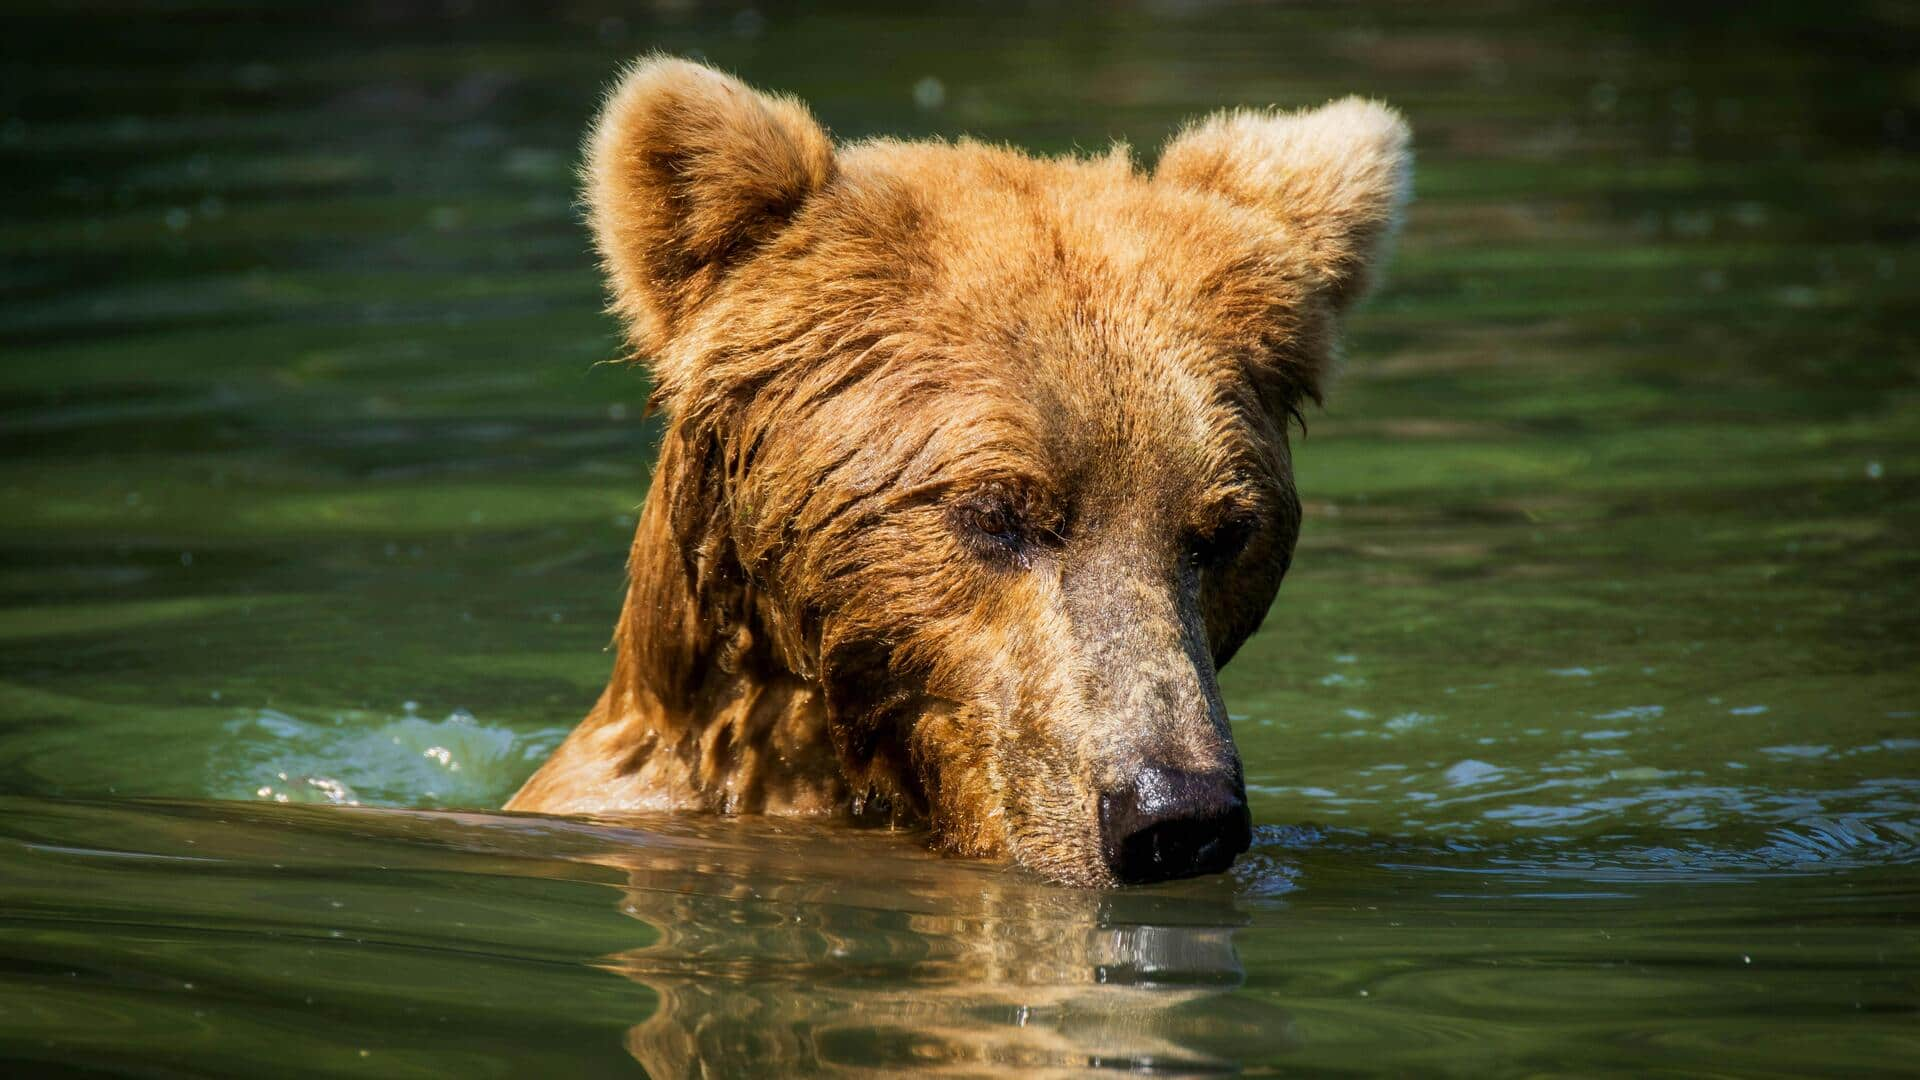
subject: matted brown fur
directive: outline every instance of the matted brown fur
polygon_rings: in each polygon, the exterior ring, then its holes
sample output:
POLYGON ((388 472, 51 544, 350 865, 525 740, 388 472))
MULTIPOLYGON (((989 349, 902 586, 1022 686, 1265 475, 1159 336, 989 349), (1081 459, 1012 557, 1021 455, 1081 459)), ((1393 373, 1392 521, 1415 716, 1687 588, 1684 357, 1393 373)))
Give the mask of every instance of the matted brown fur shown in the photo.
POLYGON ((1110 883, 1098 833, 1098 799, 1147 767, 1240 771, 1214 673, 1260 623, 1287 567, 1301 519, 1291 473, 1288 420, 1320 395, 1342 313, 1363 291, 1406 198, 1407 128, 1389 108, 1350 98, 1308 112, 1224 111, 1186 128, 1144 172, 1123 145, 1100 157, 1043 159, 975 141, 833 143, 803 107, 687 61, 649 57, 628 71, 610 97, 587 145, 586 197, 616 310, 651 367, 668 426, 636 537, 612 680, 593 712, 507 806, 558 813, 672 809, 805 814, 876 812, 929 823, 937 843, 959 853, 1009 857, 1068 884, 1110 883))

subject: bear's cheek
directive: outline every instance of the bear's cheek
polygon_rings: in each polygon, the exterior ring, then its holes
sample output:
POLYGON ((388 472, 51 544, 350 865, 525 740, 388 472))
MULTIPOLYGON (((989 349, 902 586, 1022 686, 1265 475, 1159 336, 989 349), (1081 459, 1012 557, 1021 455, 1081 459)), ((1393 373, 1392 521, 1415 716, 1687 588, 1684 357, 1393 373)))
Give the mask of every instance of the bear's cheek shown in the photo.
POLYGON ((1091 885, 1107 883, 1099 842, 1096 795, 1070 752, 1053 740, 1016 737, 1005 717, 971 710, 959 710, 925 718, 912 739, 929 801, 929 818, 941 847, 966 855, 1010 859, 1067 884, 1091 885))
POLYGON ((940 843, 951 851, 982 857, 1007 857, 1009 818, 1004 792, 1005 779, 1003 753, 995 718, 987 710, 941 701, 931 703, 914 727, 909 739, 910 755, 928 805, 928 816, 940 843))
POLYGON ((972 855, 1013 857, 1034 867, 1033 848, 1047 851, 1046 863, 1057 863, 1072 848, 1075 858, 1097 858, 1095 792, 1080 736, 1089 722, 1075 675, 1079 667, 1068 624, 1048 611, 1014 612, 1002 606, 991 621, 978 616, 956 619, 944 627, 951 635, 917 641, 916 651, 937 656, 928 673, 925 703, 907 738, 914 771, 927 799, 929 816, 944 846, 972 855))

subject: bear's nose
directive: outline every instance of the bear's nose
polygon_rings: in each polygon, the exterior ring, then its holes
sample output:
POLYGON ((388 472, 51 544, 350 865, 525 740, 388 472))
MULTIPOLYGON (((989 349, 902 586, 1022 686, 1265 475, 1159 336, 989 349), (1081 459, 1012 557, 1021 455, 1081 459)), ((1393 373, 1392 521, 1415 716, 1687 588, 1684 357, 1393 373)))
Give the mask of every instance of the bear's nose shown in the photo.
POLYGON ((1241 781, 1233 773, 1198 773, 1148 766, 1140 770, 1130 785, 1102 795, 1099 806, 1104 850, 1109 868, 1122 883, 1139 884, 1224 871, 1250 845, 1251 824, 1241 781))

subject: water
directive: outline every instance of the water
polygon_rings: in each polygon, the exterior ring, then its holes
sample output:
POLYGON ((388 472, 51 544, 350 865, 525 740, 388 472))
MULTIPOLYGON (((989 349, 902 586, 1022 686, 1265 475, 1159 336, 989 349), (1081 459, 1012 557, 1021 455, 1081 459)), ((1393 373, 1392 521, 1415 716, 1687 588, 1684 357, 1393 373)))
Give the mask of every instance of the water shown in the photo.
POLYGON ((0 238, 0 857, 0 1055, 15 1069, 214 1074, 759 1073, 1154 1067, 1168 1072, 1785 1074, 1904 1071, 1920 1058, 1920 550, 1920 342, 1916 342, 1916 20, 1898 6, 1833 3, 1727 17, 1648 4, 1597 11, 1164 5, 916 17, 869 8, 623 12, 573 4, 539 20, 491 9, 450 22, 369 6, 324 27, 218 5, 75 19, 54 8, 12 16, 0 92, 0 238), (1006 869, 930 856, 911 833, 708 819, 556 821, 489 814, 586 710, 605 678, 623 557, 657 433, 641 374, 624 368, 569 201, 574 143, 614 65, 648 47, 700 52, 764 85, 801 93, 840 136, 974 132, 1048 151, 1157 143, 1185 116, 1228 102, 1310 103, 1358 89, 1404 107, 1418 133, 1418 197, 1386 289, 1354 320, 1351 364, 1296 455, 1307 529, 1276 610, 1223 676, 1260 831, 1231 876, 1108 893, 1058 890, 1006 869))

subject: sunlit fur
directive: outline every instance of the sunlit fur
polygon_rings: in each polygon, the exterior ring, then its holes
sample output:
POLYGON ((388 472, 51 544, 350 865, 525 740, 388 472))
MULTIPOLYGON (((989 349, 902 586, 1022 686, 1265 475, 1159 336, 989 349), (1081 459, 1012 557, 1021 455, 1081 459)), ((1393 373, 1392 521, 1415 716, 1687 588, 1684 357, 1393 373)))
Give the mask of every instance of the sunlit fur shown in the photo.
POLYGON ((1098 158, 1043 159, 984 143, 869 141, 835 147, 803 107, 687 61, 652 58, 635 65, 611 95, 587 146, 586 199, 617 312, 651 368, 668 427, 635 541, 612 681, 592 714, 508 806, 518 811, 583 812, 673 808, 815 814, 855 811, 929 822, 937 843, 959 853, 1011 857, 1063 883, 1104 884, 1097 800, 1147 763, 1201 771, 1239 768, 1214 673, 1260 623, 1284 574, 1299 529, 1287 421, 1319 396, 1343 310, 1361 293, 1404 201, 1409 166, 1404 123, 1388 108, 1350 98, 1307 113, 1229 111, 1187 127, 1144 172, 1123 145, 1098 158), (984 506, 1019 523, 1019 543, 995 546, 970 527, 984 506), (1208 545, 1236 529, 1235 551, 1208 545))

